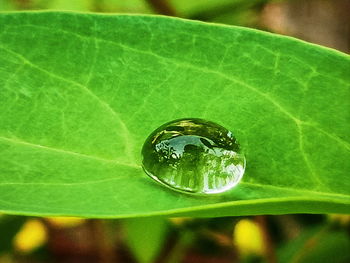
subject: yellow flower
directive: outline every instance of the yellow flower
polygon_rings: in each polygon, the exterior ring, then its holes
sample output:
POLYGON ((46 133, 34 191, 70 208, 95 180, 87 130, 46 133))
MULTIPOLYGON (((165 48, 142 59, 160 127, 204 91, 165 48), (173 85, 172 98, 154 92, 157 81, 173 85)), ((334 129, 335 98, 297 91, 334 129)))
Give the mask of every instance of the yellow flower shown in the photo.
POLYGON ((49 217, 45 219, 54 226, 56 227, 63 228, 75 227, 84 223, 85 219, 74 217, 49 217))
POLYGON ((183 224, 192 220, 192 218, 186 217, 172 217, 174 218, 169 218, 170 222, 174 224, 175 225, 180 226, 178 225, 183 225, 183 224))
POLYGON ((17 250, 24 253, 28 253, 32 251, 45 244, 47 240, 47 232, 45 226, 37 219, 31 219, 24 223, 24 224, 20 230, 15 236, 13 240, 13 244, 16 250, 17 250))
POLYGON ((328 217, 330 221, 336 222, 345 227, 350 224, 350 215, 342 214, 329 214, 328 217))
POLYGON ((260 226, 252 220, 248 219, 241 219, 235 226, 233 234, 233 241, 242 256, 254 255, 258 255, 263 256, 265 252, 265 246, 264 246, 262 230, 258 227, 260 226))

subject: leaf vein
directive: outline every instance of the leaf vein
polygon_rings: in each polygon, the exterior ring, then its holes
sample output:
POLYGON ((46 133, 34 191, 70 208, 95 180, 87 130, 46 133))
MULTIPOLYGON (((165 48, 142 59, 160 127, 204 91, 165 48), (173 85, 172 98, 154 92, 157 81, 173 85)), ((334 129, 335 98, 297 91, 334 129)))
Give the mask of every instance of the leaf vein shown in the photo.
POLYGON ((30 61, 22 55, 0 44, 0 48, 1 48, 7 52, 19 58, 26 64, 52 77, 68 83, 72 85, 80 87, 83 90, 96 100, 116 118, 122 128, 125 141, 125 150, 130 160, 135 161, 134 157, 133 157, 132 153, 134 146, 134 144, 131 133, 125 123, 118 114, 107 102, 103 100, 94 93, 88 88, 80 83, 77 82, 58 75, 45 69, 44 69, 30 61))
POLYGON ((110 163, 123 166, 126 166, 139 169, 140 167, 141 166, 126 163, 118 162, 120 161, 110 159, 106 159, 101 157, 90 155, 85 154, 68 150, 53 147, 41 145, 42 144, 37 144, 25 141, 18 138, 10 138, 2 136, 0 136, 0 140, 2 140, 8 143, 17 144, 44 150, 47 151, 51 151, 63 154, 73 155, 79 157, 90 159, 107 163, 110 163))

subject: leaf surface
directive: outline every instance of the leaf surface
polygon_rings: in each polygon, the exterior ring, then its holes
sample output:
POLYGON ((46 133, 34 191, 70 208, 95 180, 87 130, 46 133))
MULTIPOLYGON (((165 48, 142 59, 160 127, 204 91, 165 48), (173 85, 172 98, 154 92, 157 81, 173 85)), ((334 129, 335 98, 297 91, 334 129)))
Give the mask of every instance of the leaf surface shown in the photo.
POLYGON ((156 215, 214 216, 295 213, 350 213, 349 183, 350 161, 350 58, 345 54, 289 38, 244 28, 223 26, 165 17, 147 16, 32 12, 0 14, 0 211, 17 214, 44 215, 70 215, 88 217, 130 217, 156 215), (140 152, 143 142, 152 131, 165 122, 183 117, 199 117, 216 122, 233 131, 245 152, 247 159, 247 168, 242 182, 234 189, 222 195, 197 197, 174 192, 155 183, 142 170, 140 152))

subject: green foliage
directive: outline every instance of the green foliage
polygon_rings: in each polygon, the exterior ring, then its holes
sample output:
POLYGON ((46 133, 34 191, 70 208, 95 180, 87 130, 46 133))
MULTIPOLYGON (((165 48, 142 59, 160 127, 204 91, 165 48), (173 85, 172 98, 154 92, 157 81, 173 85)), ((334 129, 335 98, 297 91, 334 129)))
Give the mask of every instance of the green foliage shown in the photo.
POLYGON ((168 233, 168 222, 165 218, 151 217, 149 218, 136 218, 128 219, 124 221, 124 229, 126 236, 126 242, 130 248, 137 260, 137 262, 143 263, 154 262, 156 258, 159 254, 165 241, 166 236, 168 233))
POLYGON ((44 9, 55 10, 68 11, 91 12, 104 12, 127 13, 152 13, 152 10, 148 4, 146 0, 127 0, 129 1, 121 0, 73 0, 75 1, 67 0, 34 0, 28 1, 6 0, 0 0, 0 11, 27 10, 39 10, 44 9))
POLYGON ((334 229, 332 230, 329 225, 324 225, 305 229, 296 239, 291 241, 283 246, 281 248, 278 252, 279 262, 289 262, 302 263, 313 262, 317 263, 328 262, 341 263, 350 261, 350 254, 344 251, 349 251, 350 247, 350 241, 345 231, 338 231, 334 229))
POLYGON ((333 212, 349 213, 350 129, 349 113, 350 81, 350 57, 344 54, 289 38, 243 28, 216 25, 165 17, 31 12, 31 13, 0 14, 0 210, 7 213, 39 215, 72 215, 90 217, 130 217, 154 215, 180 215, 211 216, 294 213, 300 212, 315 213, 333 212), (247 158, 247 170, 242 182, 233 190, 223 195, 197 198, 172 191, 156 184, 145 175, 140 166, 140 150, 145 139, 155 128, 168 121, 186 117, 198 117, 216 122, 233 131, 241 143, 247 158))
POLYGON ((0 215, 0 254, 5 251, 8 250, 12 249, 12 241, 14 236, 18 231, 25 221, 25 217, 12 216, 0 215))
POLYGON ((64 10, 79 11, 88 11, 91 9, 92 5, 92 1, 86 0, 73 1, 69 0, 52 0, 47 2, 47 6, 46 7, 50 9, 64 10))
POLYGON ((198 0, 194 1, 182 0, 169 0, 169 2, 173 7, 176 11, 179 16, 182 17, 204 21, 221 23, 239 25, 246 25, 256 26, 257 24, 258 11, 264 2, 268 2, 265 0, 252 0, 248 1, 242 0, 218 0, 214 1, 210 0, 198 0))

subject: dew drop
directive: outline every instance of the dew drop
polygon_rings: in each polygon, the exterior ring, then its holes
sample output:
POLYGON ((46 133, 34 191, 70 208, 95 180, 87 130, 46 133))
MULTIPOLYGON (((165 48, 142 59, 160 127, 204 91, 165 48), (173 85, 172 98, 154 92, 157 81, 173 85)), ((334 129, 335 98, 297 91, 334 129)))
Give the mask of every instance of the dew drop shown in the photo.
POLYGON ((151 178, 172 189, 183 192, 195 194, 211 194, 224 192, 236 186, 243 176, 245 168, 245 158, 241 151, 238 143, 230 131, 223 127, 215 123, 201 119, 190 118, 192 119, 181 119, 166 123, 154 131, 146 140, 142 149, 142 162, 144 170, 151 178))

